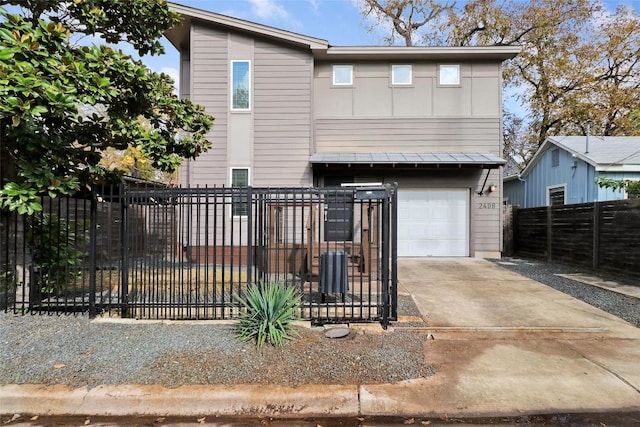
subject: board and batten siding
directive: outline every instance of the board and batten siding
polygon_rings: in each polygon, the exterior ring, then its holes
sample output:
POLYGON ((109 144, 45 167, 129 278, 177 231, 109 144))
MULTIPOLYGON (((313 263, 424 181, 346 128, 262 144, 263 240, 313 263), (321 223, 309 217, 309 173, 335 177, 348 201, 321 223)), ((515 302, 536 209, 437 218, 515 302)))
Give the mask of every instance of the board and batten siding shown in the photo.
POLYGON ((332 86, 332 63, 317 63, 314 72, 314 86, 315 96, 314 103, 316 118, 333 117, 401 117, 501 117, 501 72, 499 63, 483 63, 461 64, 461 85, 453 87, 443 87, 437 84, 437 63, 411 63, 411 61, 400 61, 396 64, 412 65, 412 85, 394 86, 391 82, 391 62, 369 63, 353 63, 353 86, 332 86))
POLYGON ((312 78, 313 60, 309 52, 255 39, 253 64, 254 78, 253 104, 254 112, 254 135, 253 186, 309 186, 312 180, 309 162, 312 121, 312 78))
POLYGON ((413 73, 412 84, 408 86, 392 86, 391 81, 391 63, 353 64, 354 75, 353 86, 332 86, 332 63, 317 64, 314 74, 314 135, 316 152, 435 152, 439 151, 484 152, 501 155, 501 81, 499 64, 493 63, 461 64, 461 85, 454 87, 442 87, 437 84, 437 62, 413 63, 409 61, 402 64, 411 64, 413 73))
POLYGON ((202 154, 194 161, 185 161, 181 169, 181 184, 185 186, 223 185, 228 182, 227 157, 228 87, 228 33, 207 26, 193 25, 191 29, 190 70, 190 86, 189 91, 191 100, 195 103, 204 106, 207 112, 215 118, 214 125, 208 136, 213 145, 210 150, 202 154), (192 166, 197 162, 197 167, 192 166))

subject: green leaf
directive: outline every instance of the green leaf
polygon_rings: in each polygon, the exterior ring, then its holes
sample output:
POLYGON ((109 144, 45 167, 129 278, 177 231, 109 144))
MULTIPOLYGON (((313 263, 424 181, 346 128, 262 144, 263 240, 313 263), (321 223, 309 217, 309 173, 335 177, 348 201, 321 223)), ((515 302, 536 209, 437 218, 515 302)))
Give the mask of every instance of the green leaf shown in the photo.
POLYGON ((0 48, 0 61, 7 61, 15 56, 15 51, 12 49, 0 48))

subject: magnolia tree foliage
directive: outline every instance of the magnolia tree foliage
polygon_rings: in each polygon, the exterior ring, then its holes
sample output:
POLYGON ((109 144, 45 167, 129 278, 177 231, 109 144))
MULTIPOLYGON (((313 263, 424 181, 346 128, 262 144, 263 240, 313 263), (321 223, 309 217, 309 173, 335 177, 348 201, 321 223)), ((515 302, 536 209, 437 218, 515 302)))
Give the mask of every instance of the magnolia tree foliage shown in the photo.
POLYGON ((606 10, 599 0, 471 0, 465 1, 445 0, 359 0, 361 12, 367 19, 372 29, 388 28, 388 43, 400 41, 406 44, 467 46, 482 45, 522 45, 522 53, 504 64, 504 82, 514 98, 508 105, 521 105, 508 116, 505 155, 526 162, 548 135, 584 133, 587 120, 592 120, 591 133, 605 136, 640 135, 640 130, 631 113, 640 107, 640 17, 635 9, 622 5, 613 11, 606 10))
POLYGON ((206 135, 214 121, 201 107, 176 96, 172 79, 168 75, 152 72, 140 61, 106 44, 85 46, 77 43, 78 38, 92 36, 110 44, 126 42, 141 55, 161 54, 163 50, 159 40, 164 31, 179 22, 179 16, 171 11, 164 0, 34 0, 12 1, 0 0, 0 5, 12 4, 12 13, 0 7, 0 146, 3 186, 0 195, 0 206, 28 214, 40 209, 39 199, 43 195, 54 197, 75 192, 80 186, 103 179, 106 169, 99 166, 103 152, 108 149, 125 150, 131 145, 141 152, 157 170, 172 172, 180 165, 182 158, 194 158, 211 146, 206 135))

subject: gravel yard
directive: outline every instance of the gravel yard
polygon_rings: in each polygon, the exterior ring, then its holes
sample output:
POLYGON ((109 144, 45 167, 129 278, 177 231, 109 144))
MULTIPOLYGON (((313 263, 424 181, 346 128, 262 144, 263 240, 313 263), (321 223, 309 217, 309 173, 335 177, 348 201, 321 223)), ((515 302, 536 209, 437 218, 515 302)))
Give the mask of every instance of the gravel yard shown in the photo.
MULTIPOLYGON (((101 384, 161 384, 171 388, 186 384, 273 384, 294 386, 305 384, 367 384, 393 382, 432 375, 433 369, 425 362, 423 344, 427 333, 402 331, 390 333, 354 332, 342 339, 327 339, 322 328, 297 328, 301 336, 279 348, 266 346, 259 350, 251 343, 243 343, 236 339, 234 325, 210 324, 185 325, 177 324, 94 323, 85 316, 14 315, 0 313, 0 383, 26 383, 65 384, 73 386, 95 386, 101 384)), ((400 296, 399 313, 406 315, 416 315, 417 309, 409 296, 400 296)))
MULTIPOLYGON (((352 332, 347 338, 327 339, 322 328, 297 328, 300 337, 279 348, 267 346, 258 351, 252 343, 242 343, 236 339, 234 325, 200 324, 99 323, 90 321, 87 316, 28 315, 18 316, 8 313, 0 313, 0 384, 17 383, 66 384, 72 386, 95 386, 101 384, 159 384, 172 388, 184 384, 273 384, 294 386, 306 384, 362 384, 385 383, 430 376, 436 373, 425 358, 426 330, 403 330, 399 327, 392 333, 352 332)), ((590 273, 584 269, 538 261, 512 258, 493 261, 504 267, 580 299, 640 327, 640 300, 561 277, 555 274, 590 273)), ((419 312, 410 296, 399 295, 398 312, 409 321, 395 326, 420 326, 419 312)), ((636 280, 606 275, 606 279, 614 279, 620 283, 639 286, 636 280)))

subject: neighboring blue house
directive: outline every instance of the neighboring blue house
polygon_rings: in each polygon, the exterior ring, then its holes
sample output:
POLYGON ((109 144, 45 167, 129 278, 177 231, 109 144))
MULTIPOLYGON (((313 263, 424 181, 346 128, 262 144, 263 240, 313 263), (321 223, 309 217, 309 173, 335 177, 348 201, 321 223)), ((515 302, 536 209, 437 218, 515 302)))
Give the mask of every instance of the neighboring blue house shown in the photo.
POLYGON ((624 191, 617 191, 599 187, 595 181, 596 177, 606 177, 614 179, 623 179, 640 180, 640 137, 620 137, 576 136, 554 136, 546 139, 522 173, 518 175, 512 175, 504 178, 504 199, 506 204, 519 206, 523 208, 623 199, 628 198, 624 191))

